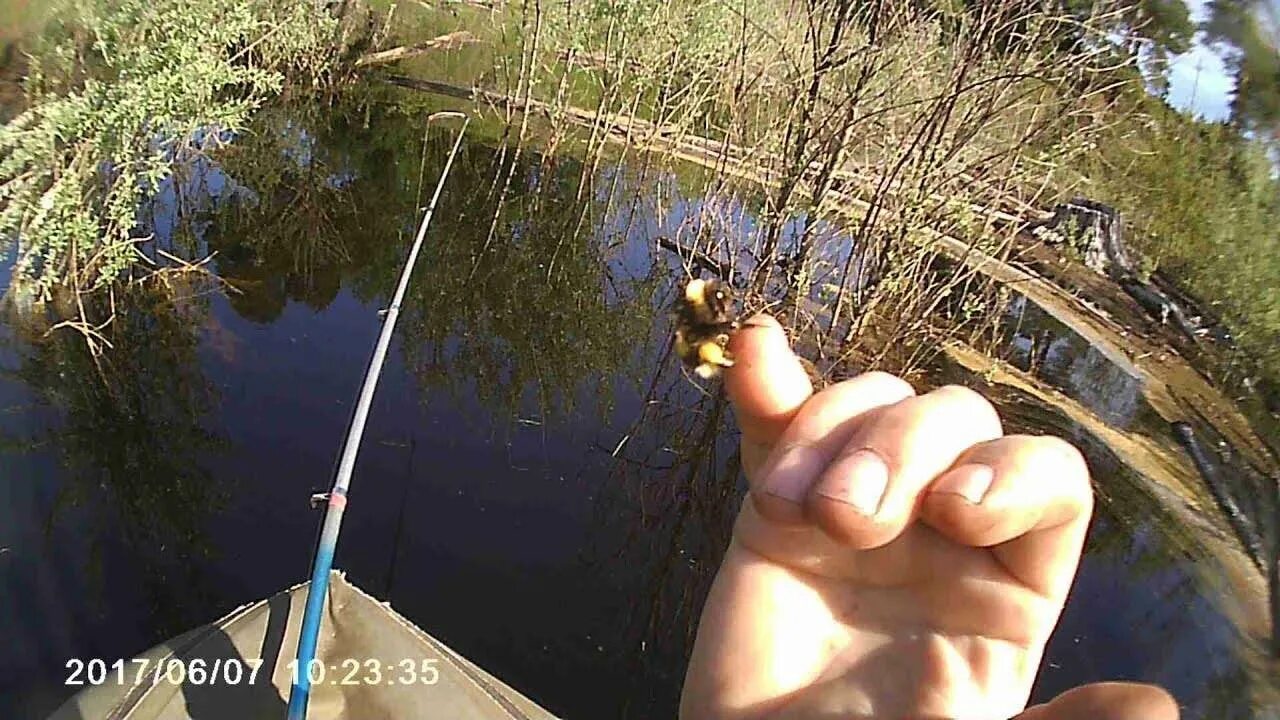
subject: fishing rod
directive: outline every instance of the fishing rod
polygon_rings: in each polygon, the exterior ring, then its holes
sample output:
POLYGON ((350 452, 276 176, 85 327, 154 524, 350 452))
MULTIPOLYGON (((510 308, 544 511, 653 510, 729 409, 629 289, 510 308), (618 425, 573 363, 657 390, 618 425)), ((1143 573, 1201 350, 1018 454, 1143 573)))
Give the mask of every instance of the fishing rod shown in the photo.
POLYGON ((431 199, 421 222, 391 303, 386 311, 380 334, 361 389, 342 452, 334 483, 327 497, 327 508, 320 538, 315 553, 297 652, 295 671, 288 704, 288 720, 305 720, 311 688, 310 668, 314 662, 324 603, 342 520, 347 501, 347 494, 357 455, 374 394, 397 321, 400 309, 429 224, 469 122, 469 116, 458 112, 440 112, 427 117, 428 130, 433 120, 446 117, 462 117, 463 124, 456 137, 431 199))

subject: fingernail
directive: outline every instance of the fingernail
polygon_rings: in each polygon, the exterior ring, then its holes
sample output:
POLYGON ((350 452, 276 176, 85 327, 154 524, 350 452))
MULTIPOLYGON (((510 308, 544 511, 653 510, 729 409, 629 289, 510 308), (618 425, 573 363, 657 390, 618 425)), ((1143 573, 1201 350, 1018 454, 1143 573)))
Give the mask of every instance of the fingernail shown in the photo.
POLYGON ((979 464, 967 464, 949 471, 936 481, 931 492, 958 495, 973 504, 980 504, 994 481, 994 471, 990 466, 979 464))
POLYGON ((861 449, 838 460, 827 471, 823 483, 818 489, 818 493, 830 499, 850 505, 860 513, 867 516, 874 516, 878 511, 889 482, 889 469, 882 457, 871 449, 861 449))
POLYGON ((814 448, 806 446, 791 446, 782 451, 771 464, 765 475, 762 485, 765 492, 795 503, 802 503, 810 487, 824 466, 823 458, 814 448))

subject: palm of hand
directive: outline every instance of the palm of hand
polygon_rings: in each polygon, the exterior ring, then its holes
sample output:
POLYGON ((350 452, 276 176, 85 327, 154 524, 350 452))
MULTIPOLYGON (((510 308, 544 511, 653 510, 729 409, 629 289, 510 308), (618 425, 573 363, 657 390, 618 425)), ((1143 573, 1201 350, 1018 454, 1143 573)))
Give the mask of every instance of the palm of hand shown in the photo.
POLYGON ((815 394, 776 325, 767 321, 756 334, 740 333, 734 343, 739 362, 726 380, 743 432, 743 462, 752 491, 739 516, 732 542, 705 607, 682 701, 683 718, 1009 718, 1024 708, 1043 652, 1073 578, 1091 511, 1092 496, 1086 469, 1076 450, 1053 438, 1004 436, 993 408, 971 391, 947 388, 918 398, 904 382, 886 375, 865 375, 815 394))
POLYGON ((1010 575, 987 548, 962 547, 925 526, 914 526, 886 546, 854 553, 815 527, 780 527, 761 517, 748 501, 739 519, 736 542, 716 592, 765 599, 725 631, 752 637, 752 650, 739 656, 740 665, 730 670, 744 694, 733 704, 775 717, 838 718, 873 717, 896 718, 1010 717, 1022 709, 1062 602, 1043 597, 1010 575))

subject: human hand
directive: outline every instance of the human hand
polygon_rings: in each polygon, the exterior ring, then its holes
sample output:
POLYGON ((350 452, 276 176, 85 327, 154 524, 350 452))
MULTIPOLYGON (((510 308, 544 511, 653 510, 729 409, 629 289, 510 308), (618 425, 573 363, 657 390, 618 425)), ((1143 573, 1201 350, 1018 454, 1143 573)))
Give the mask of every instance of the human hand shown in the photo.
MULTIPOLYGON (((1024 709, 1046 645, 1075 574, 1093 505, 1086 464, 1077 450, 1057 437, 1004 436, 999 417, 989 402, 970 390, 949 386, 918 397, 904 380, 872 372, 815 393, 776 320, 760 315, 736 334, 731 347, 738 362, 724 377, 742 432, 742 459, 751 490, 735 525, 734 536, 704 608, 682 698, 683 720, 782 718, 1010 718, 1024 709)), ((1149 686, 1104 684, 1080 687, 1019 716, 1023 720, 1133 718, 1177 720, 1177 707, 1164 691, 1149 686)))

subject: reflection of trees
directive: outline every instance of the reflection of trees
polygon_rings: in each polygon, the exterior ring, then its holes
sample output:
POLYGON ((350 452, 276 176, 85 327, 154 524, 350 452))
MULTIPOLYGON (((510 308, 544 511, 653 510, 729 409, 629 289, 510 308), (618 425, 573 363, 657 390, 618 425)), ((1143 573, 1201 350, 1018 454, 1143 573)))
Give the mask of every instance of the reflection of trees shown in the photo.
MULTIPOLYGON (((536 389, 538 406, 544 414, 553 406, 572 413, 576 388, 584 381, 596 380, 603 408, 607 406, 610 381, 636 359, 635 342, 646 337, 653 321, 644 281, 620 288, 611 301, 603 275, 607 258, 595 226, 609 215, 608 201, 597 198, 594 190, 577 191, 583 170, 578 163, 563 159, 553 162, 524 155, 504 199, 478 189, 494 187, 494 178, 506 173, 500 152, 471 144, 459 160, 446 188, 404 310, 405 342, 414 371, 426 385, 444 381, 451 387, 474 382, 474 392, 485 406, 513 408, 529 385, 536 389)), ((446 137, 432 144, 433 156, 447 151, 446 137)))
POLYGON ((176 631, 194 620, 178 616, 186 603, 170 602, 178 591, 186 597, 194 582, 192 557, 208 553, 203 523, 224 497, 202 464, 203 455, 220 444, 202 422, 214 401, 213 391, 201 372, 197 356, 200 326, 206 310, 198 300, 185 299, 193 290, 182 276, 172 276, 120 288, 110 309, 99 295, 87 309, 92 318, 114 311, 115 319, 101 331, 111 346, 95 357, 80 334, 63 328, 47 336, 30 331, 13 375, 33 392, 39 403, 53 411, 58 419, 48 430, 13 443, 53 453, 67 471, 68 482, 60 488, 48 526, 58 523, 69 508, 92 504, 105 492, 113 513, 90 512, 86 516, 102 525, 85 529, 103 538, 122 537, 131 554, 148 569, 144 574, 159 617, 166 619, 166 628, 176 631))
MULTIPOLYGON (((216 216, 210 246, 218 252, 218 273, 234 287, 229 301, 240 315, 258 322, 270 322, 279 316, 288 300, 299 300, 318 310, 327 306, 338 294, 343 270, 350 259, 349 244, 362 240, 354 214, 351 194, 342 186, 348 170, 342 148, 330 144, 331 132, 317 133, 315 129, 332 130, 332 124, 344 116, 340 111, 322 120, 315 105, 299 104, 273 107, 263 112, 252 133, 245 134, 222 153, 224 171, 254 191, 254 196, 238 198, 216 216)), ((372 173, 375 180, 384 173, 372 173)))
MULTIPOLYGON (((739 484, 740 462, 726 398, 719 390, 699 396, 668 355, 658 364, 643 399, 643 409, 615 446, 598 448, 613 455, 609 473, 595 507, 594 525, 628 529, 613 545, 595 544, 582 559, 616 586, 614 595, 630 598, 609 638, 615 647, 644 649, 629 654, 631 690, 626 697, 649 698, 649 706, 625 708, 624 717, 648 717, 657 709, 674 707, 705 596, 728 543, 742 490, 739 484), (662 697, 654 688, 671 689, 671 697, 662 697)), ((599 533, 598 538, 615 537, 609 533, 599 533)))
MULTIPOLYGON (((445 188, 402 311, 399 331, 412 369, 424 386, 443 384, 456 393, 476 396, 483 406, 512 409, 532 382, 542 408, 572 408, 575 391, 583 381, 612 377, 635 356, 632 340, 652 324, 645 282, 608 292, 601 278, 608 257, 597 228, 611 212, 612 194, 598 196, 580 162, 492 148, 477 138, 487 127, 474 124, 445 188), (514 180, 503 192, 503 180, 510 171, 514 180)), ((240 291, 230 299, 239 314, 261 322, 272 321, 292 299, 323 309, 345 282, 367 303, 390 297, 420 212, 449 150, 453 125, 425 132, 432 98, 418 94, 384 96, 377 88, 357 87, 330 106, 286 106, 264 113, 262 123, 226 151, 225 172, 256 192, 256 201, 231 203, 217 218, 210 244, 218 253, 218 273, 240 291)))
POLYGON ((265 323, 276 318, 290 299, 317 309, 324 309, 337 295, 344 281, 350 281, 364 298, 391 287, 408 244, 404 237, 413 228, 419 181, 419 157, 426 116, 435 108, 417 96, 389 96, 375 85, 357 85, 324 102, 313 98, 262 109, 251 129, 218 154, 223 172, 251 192, 235 196, 214 215, 209 248, 218 252, 218 273, 240 292, 231 294, 232 305, 242 316, 265 323))

